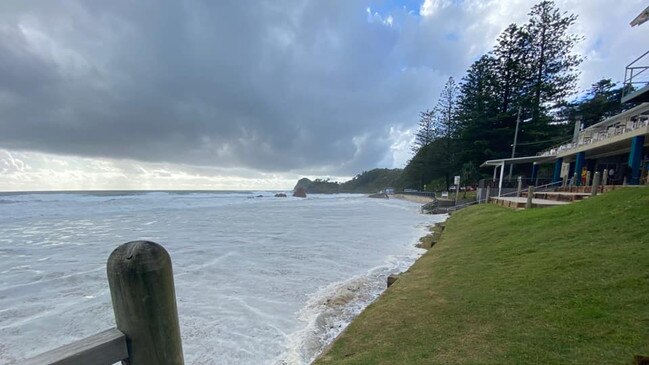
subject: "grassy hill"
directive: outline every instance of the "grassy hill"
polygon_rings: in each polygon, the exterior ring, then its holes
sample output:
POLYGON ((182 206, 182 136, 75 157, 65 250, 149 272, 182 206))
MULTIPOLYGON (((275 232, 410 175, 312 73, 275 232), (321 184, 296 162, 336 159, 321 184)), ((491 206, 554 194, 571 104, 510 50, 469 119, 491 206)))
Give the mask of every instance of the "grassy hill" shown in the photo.
POLYGON ((441 240, 375 302, 364 311, 318 361, 316 365, 335 364, 631 364, 636 353, 649 356, 649 188, 628 188, 567 206, 521 211, 515 211, 491 205, 475 206, 456 213, 449 220, 441 240))

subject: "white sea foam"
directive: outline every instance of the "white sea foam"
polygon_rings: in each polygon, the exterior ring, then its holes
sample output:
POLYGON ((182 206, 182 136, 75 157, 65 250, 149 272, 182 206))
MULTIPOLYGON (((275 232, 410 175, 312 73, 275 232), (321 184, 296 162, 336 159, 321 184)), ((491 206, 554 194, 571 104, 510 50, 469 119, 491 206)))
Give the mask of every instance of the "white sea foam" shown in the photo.
POLYGON ((186 364, 308 364, 367 305, 385 289, 385 277, 390 273, 405 270, 422 251, 413 247, 425 226, 442 217, 420 215, 416 204, 401 201, 368 199, 359 195, 312 195, 305 199, 272 197, 272 192, 182 193, 155 192, 140 194, 118 192, 106 194, 0 194, 0 363, 11 363, 111 327, 114 323, 105 271, 105 259, 118 244, 135 239, 150 239, 163 244, 172 256, 186 364))

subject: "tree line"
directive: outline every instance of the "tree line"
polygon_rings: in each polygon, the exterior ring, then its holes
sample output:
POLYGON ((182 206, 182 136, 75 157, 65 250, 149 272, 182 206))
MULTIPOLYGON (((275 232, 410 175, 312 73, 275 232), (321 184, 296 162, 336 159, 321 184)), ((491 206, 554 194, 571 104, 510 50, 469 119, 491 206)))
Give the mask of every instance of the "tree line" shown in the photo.
POLYGON ((472 184, 482 177, 478 166, 485 160, 510 157, 517 119, 526 122, 520 123, 516 156, 526 156, 565 142, 572 138, 572 123, 579 115, 587 126, 619 112, 625 107, 619 103, 621 90, 609 78, 597 82, 585 96, 570 103, 567 98, 575 94, 579 75, 578 67, 584 59, 574 52, 574 46, 583 39, 569 31, 577 19, 576 15, 561 11, 553 1, 546 0, 532 6, 526 24, 510 24, 499 36, 491 51, 477 59, 468 69, 459 83, 452 77, 448 79, 434 107, 420 113, 418 130, 412 148, 413 156, 403 171, 403 186, 418 189, 449 189, 454 175, 461 175, 464 182, 472 184))

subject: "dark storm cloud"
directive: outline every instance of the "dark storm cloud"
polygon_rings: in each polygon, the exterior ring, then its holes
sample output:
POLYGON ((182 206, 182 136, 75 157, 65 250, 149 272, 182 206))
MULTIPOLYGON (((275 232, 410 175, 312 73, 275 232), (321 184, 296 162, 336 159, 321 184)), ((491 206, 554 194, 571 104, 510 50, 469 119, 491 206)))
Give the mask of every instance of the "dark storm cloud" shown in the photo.
POLYGON ((469 57, 454 37, 447 37, 457 21, 442 18, 423 27, 419 16, 398 8, 394 11, 395 23, 390 25, 384 14, 367 14, 368 1, 50 1, 28 2, 20 0, 3 2, 0 6, 0 148, 225 167, 242 167, 272 171, 321 168, 334 173, 353 173, 390 158, 389 124, 414 124, 417 111, 432 104, 443 78, 464 68, 469 57))

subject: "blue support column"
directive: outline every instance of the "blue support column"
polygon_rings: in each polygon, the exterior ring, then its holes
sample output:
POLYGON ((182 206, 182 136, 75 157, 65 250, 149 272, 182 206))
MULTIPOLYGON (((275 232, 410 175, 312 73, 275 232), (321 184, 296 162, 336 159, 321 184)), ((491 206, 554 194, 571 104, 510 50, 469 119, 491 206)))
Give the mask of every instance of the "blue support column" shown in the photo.
POLYGON ((532 180, 536 180, 538 173, 538 165, 535 163, 532 164, 531 178, 532 180))
POLYGON ((581 185, 582 177, 582 170, 585 164, 585 152, 578 152, 576 155, 575 168, 574 173, 576 174, 576 178, 575 185, 577 186, 581 185))
POLYGON ((631 185, 638 185, 640 177, 640 167, 645 139, 645 135, 633 137, 631 146, 631 150, 629 154, 628 165, 631 171, 631 174, 628 178, 628 183, 631 185))
POLYGON ((554 169, 552 182, 556 182, 554 183, 561 181, 561 169, 563 161, 563 158, 560 157, 559 159, 558 157, 555 163, 554 169))

